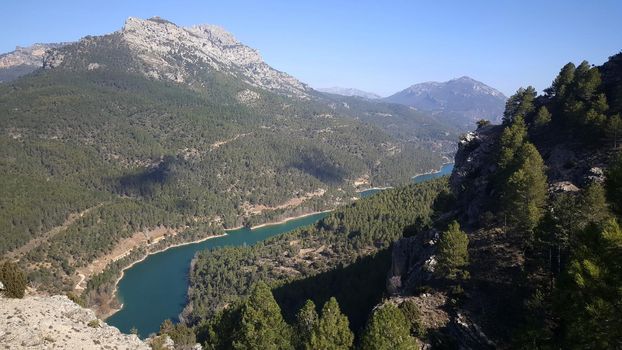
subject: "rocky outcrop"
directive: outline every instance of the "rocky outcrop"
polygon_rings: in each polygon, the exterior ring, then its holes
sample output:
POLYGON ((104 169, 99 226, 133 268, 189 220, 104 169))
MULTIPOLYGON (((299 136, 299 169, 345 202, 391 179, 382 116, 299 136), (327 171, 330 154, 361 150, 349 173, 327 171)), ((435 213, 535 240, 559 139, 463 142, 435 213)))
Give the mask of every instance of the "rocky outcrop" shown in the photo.
POLYGON ((43 66, 43 58, 48 50, 51 49, 61 47, 69 43, 54 43, 44 44, 38 43, 28 47, 17 47, 14 51, 0 55, 0 83, 13 80, 23 75, 30 73, 43 66))
POLYGON ((7 349, 150 349, 150 347, 136 336, 123 334, 116 328, 108 325, 95 317, 95 313, 78 305, 65 296, 56 295, 51 297, 41 297, 35 296, 22 299, 8 299, 0 296, 0 344, 7 349))
POLYGON ((422 286, 426 282, 430 280, 436 264, 435 253, 435 246, 439 237, 439 233, 434 230, 430 230, 411 237, 401 239, 394 243, 392 251, 392 264, 387 283, 387 289, 390 295, 399 295, 411 293, 418 287, 422 286))
POLYGON ((307 98, 311 89, 304 84, 287 74, 274 69, 264 62, 257 51, 237 41, 233 35, 216 25, 200 25, 189 27, 180 27, 173 23, 157 17, 145 20, 129 17, 120 31, 100 37, 86 37, 73 46, 49 52, 44 59, 46 68, 56 68, 64 65, 70 69, 76 69, 76 65, 83 69, 100 69, 107 66, 101 62, 109 59, 110 50, 116 50, 118 56, 113 64, 123 63, 119 68, 135 71, 154 79, 166 80, 198 86, 206 88, 208 83, 207 74, 217 72, 233 76, 254 87, 301 98, 307 98), (90 62, 82 62, 87 56, 90 62))
POLYGON ((502 126, 494 125, 489 125, 478 128, 476 131, 468 133, 460 140, 458 150, 455 157, 455 162, 453 171, 449 181, 452 192, 458 194, 456 206, 462 208, 465 218, 466 223, 471 224, 478 222, 492 193, 489 184, 491 176, 496 170, 495 151, 498 138, 502 130, 502 126))

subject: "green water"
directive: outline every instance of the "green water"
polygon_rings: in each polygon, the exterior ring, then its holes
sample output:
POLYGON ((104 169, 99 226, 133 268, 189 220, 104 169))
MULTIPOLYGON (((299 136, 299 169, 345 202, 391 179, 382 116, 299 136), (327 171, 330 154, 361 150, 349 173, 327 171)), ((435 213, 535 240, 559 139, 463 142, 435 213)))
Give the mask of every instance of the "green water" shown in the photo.
POLYGON ((186 296, 188 284, 188 273, 191 260, 197 251, 227 246, 251 245, 266 238, 312 224, 324 217, 329 213, 320 213, 279 224, 266 226, 255 229, 244 228, 230 231, 224 236, 169 249, 163 252, 151 255, 141 262, 126 270, 124 276, 119 283, 117 291, 119 299, 123 304, 122 309, 107 319, 107 323, 118 328, 125 333, 129 333, 133 326, 137 329, 141 337, 145 337, 152 333, 157 332, 161 323, 167 318, 177 321, 179 315, 186 303, 186 296))
MULTIPOLYGON (((188 274, 190 263, 196 252, 202 250, 228 246, 250 245, 275 235, 291 231, 297 228, 313 224, 324 217, 329 213, 320 213, 286 222, 282 224, 270 225, 255 229, 244 228, 236 230, 228 231, 226 236, 210 239, 199 243, 195 243, 169 249, 163 252, 151 255, 141 262, 126 270, 124 276, 119 283, 117 291, 119 299, 123 304, 122 309, 107 319, 107 323, 118 328, 125 333, 129 333, 134 326, 141 337, 145 337, 152 333, 157 332, 161 323, 167 318, 176 322, 186 303, 186 296, 188 284, 188 274)), ((436 173, 413 177, 413 182, 418 183, 451 173, 454 164, 446 164, 436 173)), ((359 192, 362 198, 368 197, 382 190, 376 189, 359 192)))

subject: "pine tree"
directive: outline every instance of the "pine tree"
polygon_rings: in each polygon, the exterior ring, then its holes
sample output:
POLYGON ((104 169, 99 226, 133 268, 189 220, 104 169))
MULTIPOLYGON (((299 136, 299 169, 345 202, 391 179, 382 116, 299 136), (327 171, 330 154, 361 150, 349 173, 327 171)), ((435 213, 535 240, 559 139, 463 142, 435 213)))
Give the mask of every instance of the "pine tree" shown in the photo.
POLYGON ((388 303, 381 306, 374 311, 370 318, 362 336, 361 347, 362 350, 411 350, 418 349, 416 341, 410 334, 409 323, 401 312, 394 304, 388 303))
POLYGON ((4 292, 5 296, 12 298, 23 298, 27 284, 27 280, 25 275, 18 265, 14 263, 9 261, 5 261, 0 267, 0 282, 2 282, 4 286, 5 290, 4 292))
POLYGON ((530 86, 526 88, 519 88, 515 94, 510 97, 506 103, 503 119, 503 123, 506 125, 512 124, 517 117, 527 118, 535 110, 534 101, 537 94, 535 89, 530 86))
POLYGON ((421 317, 421 312, 418 306, 414 300, 410 299, 403 302, 399 305, 399 308, 410 325, 410 331, 412 336, 419 338, 425 336, 425 328, 422 322, 421 317))
POLYGON ((312 349, 311 344, 311 339, 314 328, 318 327, 319 318, 317 313, 315 303, 311 300, 307 300, 305 304, 299 311, 296 316, 296 323, 295 327, 296 335, 298 342, 298 348, 303 349, 312 349))
POLYGON ((323 305, 321 316, 316 326, 313 330, 310 343, 312 349, 333 350, 351 349, 354 338, 353 334, 349 328, 349 322, 347 317, 341 313, 337 300, 333 296, 323 305))
POLYGON ((607 123, 607 128, 606 128, 608 136, 613 140, 613 145, 614 149, 618 149, 618 141, 622 135, 622 119, 619 114, 617 114, 611 117, 610 117, 607 123))
POLYGON ((469 240, 467 234, 460 229, 460 225, 455 221, 449 224, 447 230, 442 233, 438 243, 437 265, 436 270, 440 276, 451 279, 462 278, 468 276, 468 272, 465 269, 468 264, 468 246, 469 240))
POLYGON ((517 166, 517 154, 527 138, 527 129, 523 117, 519 116, 514 121, 512 124, 504 128, 500 137, 498 166, 499 166, 501 172, 512 172, 517 166))
POLYGON ((293 349, 291 342, 291 333, 282 316, 280 307, 276 302, 268 285, 261 281, 253 286, 250 295, 242 307, 239 328, 233 343, 233 349, 265 349, 269 350, 286 349, 293 349))
POLYGON ((560 72, 553 82, 551 87, 545 90, 548 95, 554 97, 557 101, 565 98, 568 87, 574 80, 574 75, 576 67, 572 62, 568 62, 560 71, 560 72))
POLYGON ((546 106, 542 106, 538 111, 534 121, 536 127, 542 127, 548 124, 551 120, 551 115, 546 106))
POLYGON ((588 227, 580 236, 582 243, 574 252, 573 258, 559 288, 561 296, 558 306, 564 325, 566 348, 586 349, 616 349, 622 347, 622 311, 622 266, 619 261, 622 254, 622 230, 615 220, 610 220, 601 228, 593 225, 588 227))
POLYGON ((622 214, 622 153, 617 156, 617 157, 610 165, 608 169, 607 169, 605 186, 606 188, 607 197, 612 205, 612 209, 619 214, 622 214))
POLYGON ((518 230, 528 234, 530 239, 534 229, 544 214, 543 209, 546 200, 547 192, 547 183, 544 163, 539 153, 533 144, 526 142, 521 148, 518 155, 519 163, 520 164, 508 179, 503 194, 505 212, 511 224, 518 230))

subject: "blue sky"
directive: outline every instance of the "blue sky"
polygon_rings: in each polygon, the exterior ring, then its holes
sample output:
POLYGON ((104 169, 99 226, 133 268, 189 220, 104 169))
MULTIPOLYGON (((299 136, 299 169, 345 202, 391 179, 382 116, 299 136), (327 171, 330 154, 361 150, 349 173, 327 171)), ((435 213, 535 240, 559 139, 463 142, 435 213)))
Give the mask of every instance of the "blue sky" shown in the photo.
POLYGON ((26 46, 36 42, 73 41, 87 35, 103 34, 120 29, 128 16, 147 18, 158 15, 181 25, 211 23, 223 26, 244 43, 259 50, 266 61, 275 68, 289 73, 314 87, 344 86, 357 88, 387 95, 422 81, 443 81, 466 74, 511 95, 518 87, 531 84, 540 90, 548 86, 563 64, 585 59, 594 64, 601 64, 610 56, 622 50, 622 0, 583 1, 561 0, 543 1, 479 0, 431 1, 234 1, 62 1, 2 0, 0 18, 0 52, 12 51, 16 45, 26 46))

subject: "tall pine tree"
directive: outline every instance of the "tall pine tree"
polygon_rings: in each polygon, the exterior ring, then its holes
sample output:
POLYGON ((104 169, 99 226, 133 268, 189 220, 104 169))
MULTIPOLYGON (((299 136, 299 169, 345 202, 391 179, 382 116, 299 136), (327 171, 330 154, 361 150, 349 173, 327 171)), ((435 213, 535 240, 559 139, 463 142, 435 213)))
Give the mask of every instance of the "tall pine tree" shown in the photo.
POLYGON ((351 349, 354 338, 353 334, 349 328, 349 322, 347 316, 341 313, 337 300, 333 296, 324 304, 320 318, 312 333, 310 344, 312 349, 335 350, 351 349))
POLYGON ((370 318, 362 336, 361 347, 362 350, 413 350, 418 349, 416 341, 410 334, 409 324, 401 311, 394 304, 388 303, 376 309, 370 318))
POLYGON ((293 349, 291 342, 291 331, 282 316, 280 307, 276 302, 268 285, 263 282, 260 282, 253 286, 250 295, 242 307, 239 329, 233 342, 233 348, 238 350, 263 349, 270 350, 293 349))

